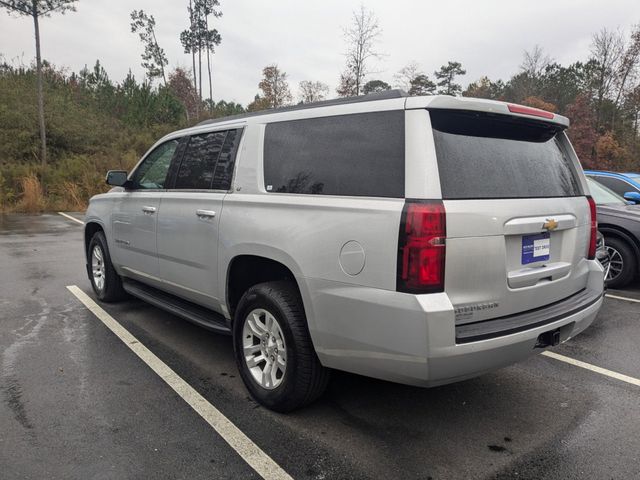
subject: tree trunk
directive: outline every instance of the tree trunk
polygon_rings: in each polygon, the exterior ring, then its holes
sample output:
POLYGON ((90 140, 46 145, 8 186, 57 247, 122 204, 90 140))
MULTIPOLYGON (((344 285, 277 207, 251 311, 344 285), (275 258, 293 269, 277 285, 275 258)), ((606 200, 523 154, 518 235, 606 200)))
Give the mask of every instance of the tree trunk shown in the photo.
POLYGON ((212 113, 213 109, 212 88, 212 77, 210 59, 210 51, 208 47, 207 48, 207 62, 209 81, 209 89, 210 109, 210 113, 212 113))
MULTIPOLYGON (((209 98, 210 102, 209 109, 211 114, 213 113, 213 109, 212 88, 212 76, 211 72, 210 53, 209 42, 207 37, 206 53, 207 55, 207 63, 209 82, 209 98)), ((206 29, 208 34, 208 20, 205 20, 206 29)))
POLYGON ((200 103, 202 100, 202 47, 201 42, 199 42, 198 49, 198 69, 199 81, 198 79, 199 87, 199 97, 198 99, 200 103))
MULTIPOLYGON (((195 35, 194 18, 192 0, 190 0, 189 5, 190 23, 191 43, 190 47, 192 56, 192 70, 194 86, 197 95, 198 90, 198 86, 196 69, 195 50, 195 46, 193 42, 194 36, 195 35)), ((199 107, 199 102, 196 102, 196 116, 198 119, 200 114, 199 107)))
POLYGON ((37 91, 38 111, 41 146, 41 162, 42 166, 47 166, 47 149, 45 123, 44 110, 44 101, 43 84, 42 67, 40 45, 40 39, 38 15, 36 1, 34 0, 33 3, 33 16, 35 33, 36 47, 37 86, 37 91))

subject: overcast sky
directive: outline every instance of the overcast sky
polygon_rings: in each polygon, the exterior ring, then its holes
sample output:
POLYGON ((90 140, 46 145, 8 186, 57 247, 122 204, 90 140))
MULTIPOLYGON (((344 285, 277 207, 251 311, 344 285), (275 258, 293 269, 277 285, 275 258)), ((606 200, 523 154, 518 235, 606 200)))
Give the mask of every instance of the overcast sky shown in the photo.
MULTIPOLYGON (((301 80, 320 80, 330 85, 332 97, 344 62, 345 46, 342 31, 361 2, 375 12, 383 31, 377 49, 386 55, 375 65, 376 77, 393 84, 393 73, 412 60, 418 61, 428 75, 449 60, 461 61, 468 74, 461 80, 465 85, 485 74, 494 79, 507 78, 518 69, 524 51, 539 43, 556 62, 565 63, 587 59, 591 35, 604 27, 611 29, 620 28, 628 32, 633 24, 640 22, 640 0, 545 0, 529 1, 483 0, 414 1, 350 0, 221 0, 222 17, 215 24, 222 36, 222 43, 213 58, 214 82, 214 98, 236 101, 246 105, 257 92, 262 66, 276 62, 288 75, 294 95, 301 80)), ((136 35, 130 33, 129 14, 132 9, 143 9, 156 18, 158 41, 168 56, 171 68, 178 66, 189 67, 192 59, 183 53, 178 35, 187 25, 187 0, 79 0, 75 13, 43 19, 41 25, 43 57, 55 64, 76 71, 100 59, 112 79, 120 82, 130 68, 139 79, 144 75, 140 62, 141 46, 136 35)), ((29 63, 34 56, 33 25, 29 19, 9 17, 4 10, 0 12, 0 54, 11 63, 29 63)))

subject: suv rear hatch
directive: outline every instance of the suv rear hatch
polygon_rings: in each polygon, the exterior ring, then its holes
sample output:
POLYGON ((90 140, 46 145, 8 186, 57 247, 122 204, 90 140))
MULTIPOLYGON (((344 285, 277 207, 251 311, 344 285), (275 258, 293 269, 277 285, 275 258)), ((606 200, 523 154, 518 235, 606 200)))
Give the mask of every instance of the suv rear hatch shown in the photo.
POLYGON ((568 140, 561 124, 517 116, 475 111, 431 109, 430 113, 446 220, 446 241, 445 290, 454 306, 458 325, 517 314, 549 305, 580 293, 587 286, 588 266, 586 260, 590 239, 590 206, 584 194, 568 140))

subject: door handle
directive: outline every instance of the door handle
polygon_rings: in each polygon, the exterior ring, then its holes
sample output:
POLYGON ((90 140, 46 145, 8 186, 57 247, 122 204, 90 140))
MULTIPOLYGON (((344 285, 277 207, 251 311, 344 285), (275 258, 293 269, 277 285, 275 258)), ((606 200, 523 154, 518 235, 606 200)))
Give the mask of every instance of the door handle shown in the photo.
POLYGON ((145 214, 152 215, 156 212, 156 207, 150 206, 144 206, 143 205, 142 210, 145 214))
POLYGON ((196 215, 200 218, 211 218, 215 217, 216 213, 215 211, 199 209, 197 210, 196 211, 196 215))

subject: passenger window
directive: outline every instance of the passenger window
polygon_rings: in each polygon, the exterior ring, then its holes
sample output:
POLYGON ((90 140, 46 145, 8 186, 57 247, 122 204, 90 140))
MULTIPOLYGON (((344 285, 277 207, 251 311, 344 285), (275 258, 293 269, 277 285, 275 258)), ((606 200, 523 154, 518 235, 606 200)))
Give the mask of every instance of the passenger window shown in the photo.
POLYGON ((230 188, 234 162, 241 130, 230 130, 214 132, 200 135, 195 135, 190 138, 176 177, 174 189, 203 189, 226 190, 230 188))
POLYGON ((192 136, 189 141, 178 172, 174 189, 211 189, 215 167, 225 139, 226 132, 213 132, 205 134, 192 136))
POLYGON ((404 158, 404 111, 386 111, 280 122, 268 124, 265 131, 264 160, 265 187, 268 192, 403 198, 404 194, 405 171, 404 158))
POLYGON ((228 131, 215 169, 212 188, 218 190, 229 190, 231 187, 231 182, 233 175, 234 165, 242 130, 240 129, 228 131))
POLYGON ((612 190, 619 195, 623 197, 625 193, 632 191, 636 191, 634 187, 628 183, 622 180, 613 177, 599 176, 595 176, 596 180, 607 187, 612 190))
POLYGON ((133 179, 133 184, 135 189, 164 189, 168 171, 179 142, 178 138, 161 144, 149 154, 135 171, 133 179))

